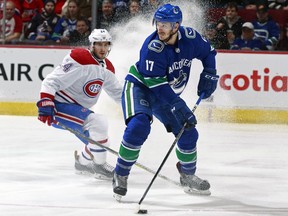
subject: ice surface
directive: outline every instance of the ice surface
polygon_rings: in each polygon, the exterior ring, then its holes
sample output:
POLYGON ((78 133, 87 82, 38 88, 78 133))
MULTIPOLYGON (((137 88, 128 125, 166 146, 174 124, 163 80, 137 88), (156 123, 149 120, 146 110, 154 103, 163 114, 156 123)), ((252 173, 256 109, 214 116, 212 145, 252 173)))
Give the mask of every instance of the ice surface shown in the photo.
MULTIPOLYGON (((200 135, 198 146, 198 175, 209 180, 212 186, 210 197, 191 196, 183 192, 181 188, 161 179, 157 178, 140 207, 148 210, 148 215, 183 216, 191 215, 200 216, 220 216, 277 215, 288 215, 288 176, 287 172, 288 162, 287 156, 288 148, 288 125, 263 125, 243 124, 209 123, 200 121, 197 125, 200 135)), ((133 215, 139 201, 153 176, 144 170, 134 166, 128 182, 128 192, 122 203, 116 202, 112 197, 112 189, 111 182, 103 181, 75 174, 73 152, 76 149, 80 150, 83 146, 71 132, 51 128, 38 121, 36 117, 0 116, 1 149, 0 154, 0 215, 7 216, 77 216, 81 215, 126 216, 133 215)), ((156 171, 172 143, 174 138, 171 134, 167 134, 159 122, 155 121, 152 126, 152 132, 142 149, 140 157, 138 161, 156 171)), ((124 127, 121 115, 109 116, 111 148, 118 149, 124 127)), ((171 153, 161 173, 176 181, 179 177, 175 167, 176 161, 175 151, 171 153)), ((114 165, 116 159, 115 155, 109 154, 108 161, 114 165)))

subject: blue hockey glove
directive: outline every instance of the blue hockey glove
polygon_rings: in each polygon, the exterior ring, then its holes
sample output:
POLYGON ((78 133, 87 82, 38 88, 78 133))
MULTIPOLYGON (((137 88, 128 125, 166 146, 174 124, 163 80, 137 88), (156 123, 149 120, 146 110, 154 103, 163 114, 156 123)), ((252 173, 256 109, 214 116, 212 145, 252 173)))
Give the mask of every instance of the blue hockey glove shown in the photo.
POLYGON ((197 123, 196 117, 195 116, 189 108, 184 101, 184 100, 179 97, 178 97, 174 99, 172 103, 172 108, 171 110, 173 114, 179 123, 180 125, 184 125, 186 122, 186 129, 190 130, 188 129, 194 128, 197 123))
POLYGON ((44 98, 37 102, 38 112, 38 119, 44 123, 48 122, 47 123, 50 127, 54 120, 54 114, 55 116, 54 107, 55 107, 54 103, 51 99, 45 98, 44 98))
POLYGON ((205 94, 203 98, 204 99, 205 99, 211 96, 214 91, 215 91, 217 87, 217 83, 219 78, 219 75, 216 75, 216 70, 214 69, 204 69, 202 73, 200 75, 200 79, 198 85, 198 89, 197 93, 199 97, 204 91, 205 94))

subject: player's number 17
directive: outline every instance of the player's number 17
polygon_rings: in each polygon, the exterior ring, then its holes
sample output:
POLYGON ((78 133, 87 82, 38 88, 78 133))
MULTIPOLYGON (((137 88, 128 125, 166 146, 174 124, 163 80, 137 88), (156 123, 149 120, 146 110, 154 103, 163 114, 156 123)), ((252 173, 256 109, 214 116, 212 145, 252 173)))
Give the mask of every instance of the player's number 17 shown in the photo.
POLYGON ((146 70, 148 71, 152 71, 153 69, 154 61, 148 60, 146 60, 146 70))

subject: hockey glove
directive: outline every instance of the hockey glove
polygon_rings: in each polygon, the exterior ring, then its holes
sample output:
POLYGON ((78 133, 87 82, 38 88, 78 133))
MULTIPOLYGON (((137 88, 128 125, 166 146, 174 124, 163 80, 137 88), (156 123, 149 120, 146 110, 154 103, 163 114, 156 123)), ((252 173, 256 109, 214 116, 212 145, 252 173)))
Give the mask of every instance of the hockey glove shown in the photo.
POLYGON ((54 120, 54 114, 55 116, 54 107, 55 107, 54 103, 51 99, 47 98, 44 98, 37 102, 38 112, 38 119, 44 123, 48 122, 47 123, 50 127, 54 120))
POLYGON ((204 69, 202 73, 200 75, 200 79, 198 85, 198 89, 197 93, 199 97, 204 91, 204 95, 203 99, 209 98, 216 89, 217 88, 217 84, 219 77, 219 75, 216 75, 216 70, 214 69, 204 69))
POLYGON ((174 99, 172 103, 172 107, 171 111, 179 123, 180 125, 184 125, 186 122, 186 129, 188 130, 192 128, 194 128, 197 123, 196 117, 195 116, 189 108, 184 101, 184 100, 179 97, 178 97, 174 99))

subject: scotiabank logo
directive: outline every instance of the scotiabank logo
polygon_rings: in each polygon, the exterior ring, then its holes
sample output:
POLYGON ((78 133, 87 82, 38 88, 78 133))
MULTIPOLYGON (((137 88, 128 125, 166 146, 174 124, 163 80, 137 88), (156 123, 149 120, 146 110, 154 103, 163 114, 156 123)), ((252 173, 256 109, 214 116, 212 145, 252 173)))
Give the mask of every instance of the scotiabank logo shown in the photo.
POLYGON ((265 68, 262 73, 257 70, 253 70, 251 74, 234 74, 225 74, 221 76, 219 84, 224 90, 231 90, 244 91, 248 89, 249 88, 255 91, 268 91, 283 92, 287 92, 288 78, 287 76, 275 76, 270 74, 270 72, 269 68, 265 68))

